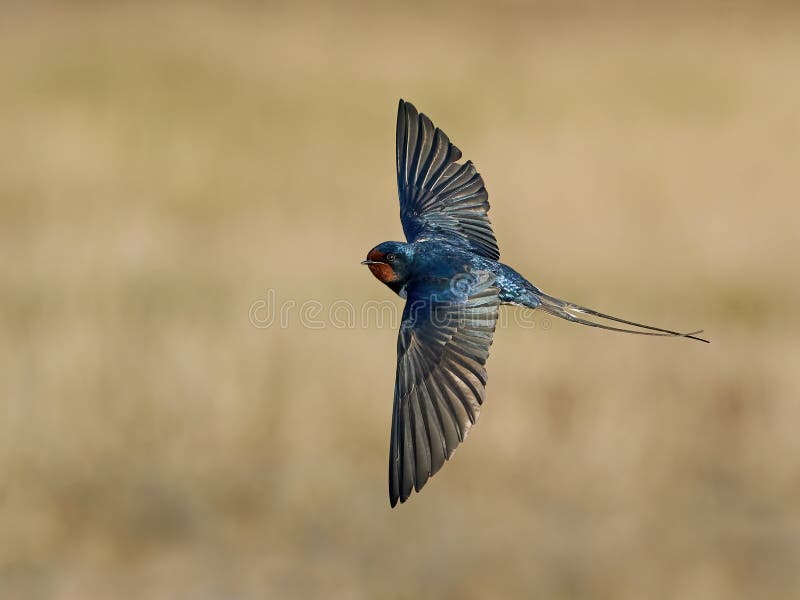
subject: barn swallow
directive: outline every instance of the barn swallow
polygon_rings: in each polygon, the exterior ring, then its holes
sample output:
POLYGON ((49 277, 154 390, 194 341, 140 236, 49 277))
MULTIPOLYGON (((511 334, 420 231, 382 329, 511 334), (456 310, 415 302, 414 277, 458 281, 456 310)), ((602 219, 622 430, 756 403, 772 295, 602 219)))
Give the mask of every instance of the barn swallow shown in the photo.
POLYGON ((482 178, 470 160, 459 164, 462 153, 426 115, 418 112, 411 103, 400 100, 397 117, 396 162, 401 221, 407 242, 387 241, 372 248, 363 262, 375 277, 406 301, 398 337, 396 374, 389 454, 389 497, 391 506, 407 501, 413 489, 419 492, 431 476, 437 473, 475 423, 485 396, 487 377, 485 368, 501 305, 512 305, 545 312, 571 322, 607 330, 653 336, 683 337, 705 342, 709 341, 695 336, 703 331, 682 333, 622 319, 547 295, 512 268, 500 262, 498 245, 488 217, 488 195, 482 178), (633 329, 599 323, 589 317, 639 328, 633 329))

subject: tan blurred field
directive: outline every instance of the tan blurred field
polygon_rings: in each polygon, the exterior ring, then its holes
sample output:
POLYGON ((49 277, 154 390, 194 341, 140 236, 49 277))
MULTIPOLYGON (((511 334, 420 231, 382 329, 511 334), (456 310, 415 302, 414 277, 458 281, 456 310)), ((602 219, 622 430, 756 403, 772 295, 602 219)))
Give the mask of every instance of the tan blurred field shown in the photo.
POLYGON ((800 317, 800 243, 800 12, 785 4, 707 2, 632 13, 628 5, 484 4, 327 7, 247 4, 105 5, 3 5, 0 27, 0 598, 9 600, 334 598, 796 599, 800 585, 800 317), (705 328, 713 344, 626 336, 537 319, 535 330, 503 326, 495 336, 486 406, 468 442, 422 492, 390 511, 385 480, 397 332, 389 326, 307 328, 300 322, 299 304, 388 300, 402 306, 357 263, 379 241, 402 238, 396 199, 393 150, 396 102, 409 98, 447 132, 485 176, 502 257, 550 293, 632 319, 681 329, 705 328), (270 292, 298 304, 285 327, 254 328, 247 312, 270 292))

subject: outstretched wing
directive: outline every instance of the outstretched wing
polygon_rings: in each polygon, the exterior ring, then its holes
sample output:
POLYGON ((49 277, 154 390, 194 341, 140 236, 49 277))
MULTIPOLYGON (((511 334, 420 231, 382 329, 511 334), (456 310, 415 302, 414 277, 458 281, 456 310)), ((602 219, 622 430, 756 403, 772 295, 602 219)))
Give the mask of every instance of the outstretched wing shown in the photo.
POLYGON ((482 179, 470 160, 462 164, 456 163, 461 157, 461 151, 451 143, 446 134, 434 125, 426 115, 418 113, 411 103, 400 100, 398 111, 396 143, 398 183, 402 224, 407 240, 411 242, 435 233, 456 245, 466 247, 481 255, 496 261, 499 257, 499 250, 487 213, 489 209, 488 196, 482 179))
POLYGON ((445 282, 441 291, 413 288, 409 292, 398 339, 398 356, 389 457, 389 490, 391 507, 408 499, 412 489, 419 491, 450 457, 476 421, 484 399, 487 377, 485 367, 499 312, 500 302, 492 274, 481 273, 460 279, 455 285, 445 282))

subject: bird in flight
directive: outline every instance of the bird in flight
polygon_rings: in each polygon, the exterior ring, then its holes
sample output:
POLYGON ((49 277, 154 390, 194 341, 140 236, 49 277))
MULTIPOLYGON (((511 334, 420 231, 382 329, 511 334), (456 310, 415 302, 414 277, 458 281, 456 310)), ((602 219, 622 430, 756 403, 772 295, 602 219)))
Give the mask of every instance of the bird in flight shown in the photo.
POLYGON ((695 336, 703 331, 682 333, 629 321, 550 296, 499 260, 499 249, 488 216, 488 195, 482 178, 470 160, 460 164, 461 151, 449 141, 448 136, 410 103, 400 99, 397 118, 396 159, 401 224, 408 242, 386 241, 372 248, 363 262, 375 277, 406 300, 397 343, 397 363, 389 454, 389 498, 392 507, 407 500, 414 489, 418 492, 452 455, 476 421, 485 396, 487 377, 485 367, 501 304, 514 305, 542 311, 572 322, 613 331, 655 336, 683 337, 705 342, 709 341, 695 336), (589 317, 640 328, 636 329, 599 323, 589 317))

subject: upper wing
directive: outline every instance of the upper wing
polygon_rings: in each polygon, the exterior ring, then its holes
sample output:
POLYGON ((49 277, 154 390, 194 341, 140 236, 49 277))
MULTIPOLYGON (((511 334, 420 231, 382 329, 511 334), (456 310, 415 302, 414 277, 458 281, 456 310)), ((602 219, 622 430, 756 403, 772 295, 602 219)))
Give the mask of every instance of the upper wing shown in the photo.
POLYGON ((412 289, 409 293, 398 338, 398 356, 389 457, 389 489, 391 506, 408 498, 413 488, 419 491, 453 453, 477 419, 485 394, 486 375, 485 366, 498 316, 500 301, 493 277, 485 272, 459 281, 462 287, 452 286, 437 294, 428 290, 412 289))
POLYGON ((403 229, 409 242, 434 233, 444 237, 453 244, 464 246, 488 258, 498 260, 499 249, 487 215, 489 209, 488 196, 482 178, 470 161, 460 164, 455 162, 461 158, 461 151, 450 142, 446 134, 435 126, 427 116, 419 113, 411 103, 400 100, 398 111, 396 142, 398 185, 403 229))

